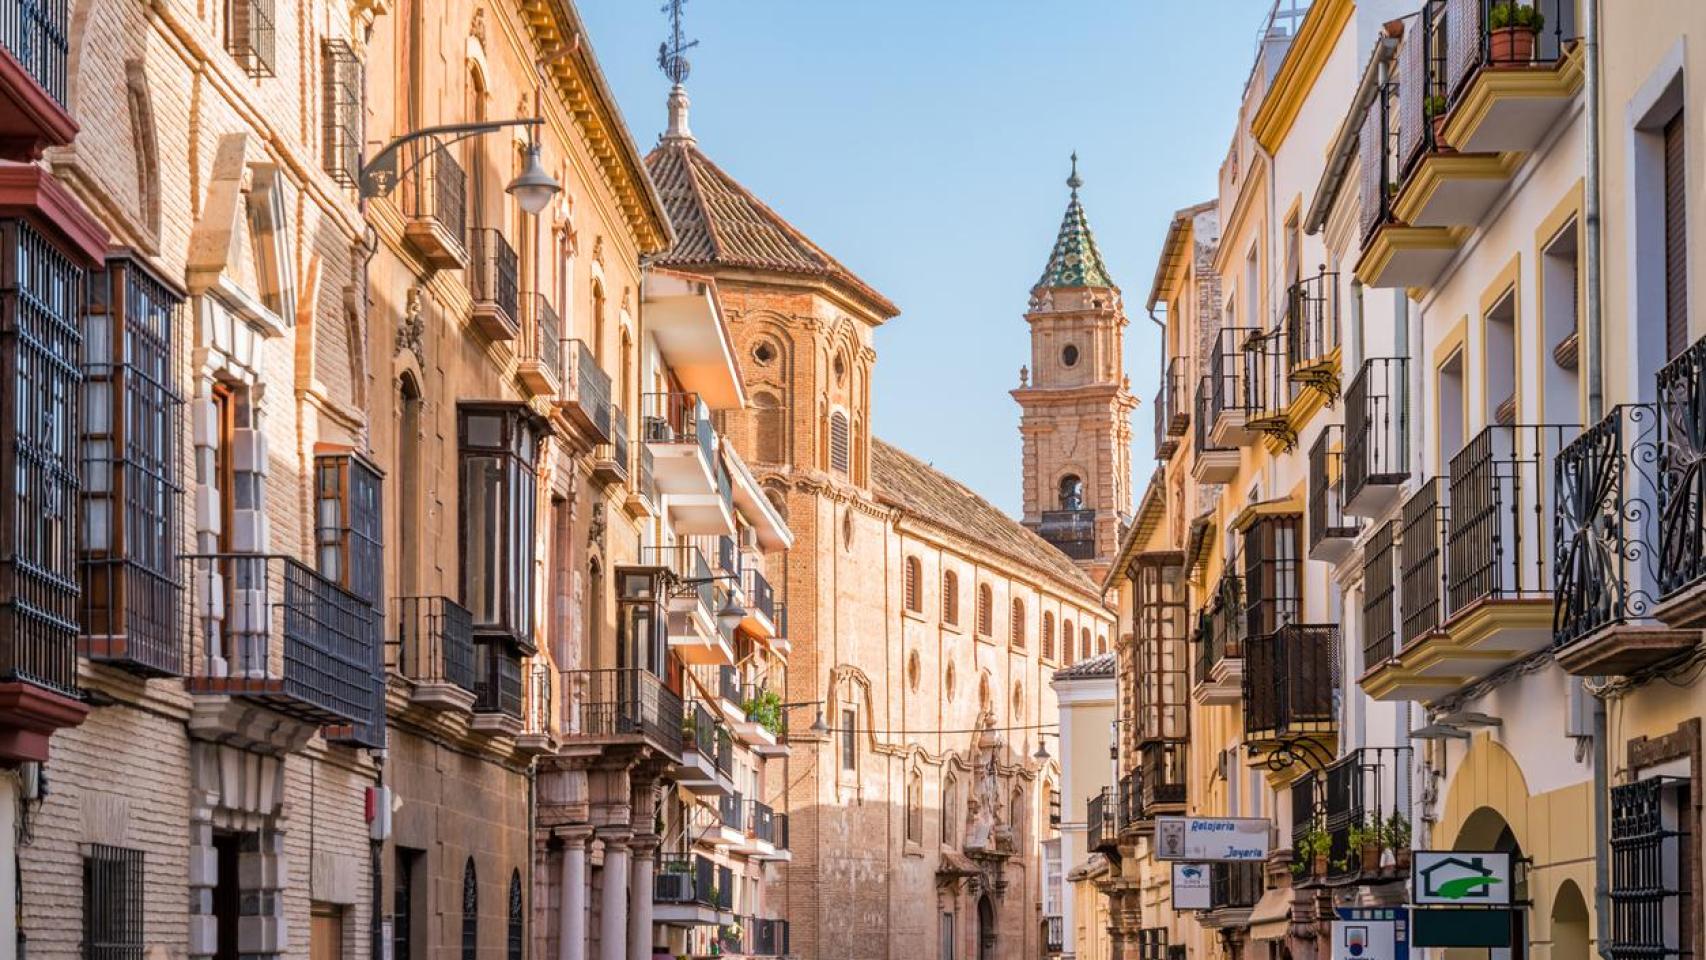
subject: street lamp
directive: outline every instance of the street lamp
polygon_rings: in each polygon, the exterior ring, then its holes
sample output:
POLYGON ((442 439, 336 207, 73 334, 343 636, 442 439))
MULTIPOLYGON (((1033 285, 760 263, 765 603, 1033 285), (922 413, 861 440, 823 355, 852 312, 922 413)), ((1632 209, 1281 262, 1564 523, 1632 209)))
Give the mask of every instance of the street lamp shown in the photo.
MULTIPOLYGON (((433 140, 439 148, 476 136, 515 126, 539 127, 544 123, 541 117, 508 120, 439 125, 404 134, 385 145, 372 159, 362 166, 358 177, 360 196, 364 199, 389 195, 401 178, 419 165, 421 156, 414 156, 402 170, 398 170, 398 158, 404 148, 423 140, 433 140)), ((561 185, 545 170, 540 157, 540 145, 534 141, 529 144, 526 164, 523 170, 505 189, 517 199, 522 209, 529 215, 538 215, 561 190, 561 185)))
POLYGON ((544 169, 540 156, 540 145, 535 141, 529 145, 524 170, 506 187, 506 191, 515 197, 522 210, 530 215, 538 215, 561 190, 560 184, 544 169))

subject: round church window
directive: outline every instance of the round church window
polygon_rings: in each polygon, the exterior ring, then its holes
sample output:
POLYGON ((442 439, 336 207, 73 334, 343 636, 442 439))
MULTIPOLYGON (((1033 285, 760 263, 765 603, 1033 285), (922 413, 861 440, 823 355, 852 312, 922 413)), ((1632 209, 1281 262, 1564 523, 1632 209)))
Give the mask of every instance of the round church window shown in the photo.
POLYGON ((762 341, 753 348, 752 355, 755 361, 761 365, 767 365, 775 359, 777 354, 776 347, 768 341, 762 341))
POLYGON ((1079 360, 1079 351, 1076 345, 1069 344, 1063 349, 1062 356, 1062 361, 1065 367, 1074 367, 1079 360))

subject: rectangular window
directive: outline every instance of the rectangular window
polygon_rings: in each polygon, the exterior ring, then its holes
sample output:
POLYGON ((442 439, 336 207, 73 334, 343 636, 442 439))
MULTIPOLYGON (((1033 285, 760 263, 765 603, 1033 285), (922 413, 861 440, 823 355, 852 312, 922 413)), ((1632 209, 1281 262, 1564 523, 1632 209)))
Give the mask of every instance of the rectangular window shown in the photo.
POLYGON ((396 851, 396 873, 394 879, 392 946, 392 960, 413 960, 411 949, 413 938, 415 888, 417 867, 425 857, 424 851, 408 849, 399 847, 396 851))
POLYGON ((225 41, 227 51, 251 78, 257 79, 275 76, 275 0, 226 0, 226 24, 225 41))
POLYGON ((361 118, 363 94, 363 68, 350 45, 344 40, 328 39, 322 43, 322 168, 344 187, 355 187, 361 156, 361 118))
POLYGON ((954 913, 945 912, 940 915, 939 952, 940 960, 956 960, 955 947, 954 913))
POLYGON ((84 960, 141 960, 144 954, 144 879, 143 852, 96 844, 88 848, 83 861, 84 960))
POLYGON ((1610 836, 1611 860, 1611 923, 1609 956, 1616 960, 1684 955, 1683 922, 1699 915, 1696 891, 1691 890, 1693 878, 1684 844, 1692 840, 1688 815, 1691 808, 1691 781, 1673 777, 1652 777, 1612 787, 1610 836))
POLYGON ((383 587, 382 530, 382 480, 377 469, 359 455, 347 453, 317 455, 315 462, 316 486, 316 563, 321 574, 375 607, 381 604, 383 587))
POLYGON ((857 770, 857 740, 856 731, 857 715, 856 710, 848 708, 841 711, 841 767, 843 771, 852 772, 857 770))
POLYGON ((145 675, 178 675, 183 671, 178 622, 180 580, 177 567, 181 512, 180 450, 183 401, 175 340, 182 295, 130 254, 109 257, 104 273, 90 284, 91 304, 83 320, 80 436, 82 465, 80 573, 83 598, 83 653, 93 659, 117 664, 145 675))
POLYGON ((461 602, 472 614, 475 637, 502 639, 514 644, 523 655, 533 655, 532 594, 533 550, 537 503, 536 457, 543 430, 534 414, 523 404, 463 404, 459 408, 461 476, 461 602))
POLYGON ((1687 252, 1686 179, 1684 114, 1680 111, 1663 128, 1666 327, 1667 354, 1671 357, 1679 355, 1688 345, 1687 290, 1687 252))
POLYGON ((1302 568, 1299 552, 1300 514, 1263 517, 1251 526, 1245 538, 1244 573, 1247 602, 1247 637, 1261 637, 1273 634, 1282 626, 1300 619, 1301 576, 1302 568))

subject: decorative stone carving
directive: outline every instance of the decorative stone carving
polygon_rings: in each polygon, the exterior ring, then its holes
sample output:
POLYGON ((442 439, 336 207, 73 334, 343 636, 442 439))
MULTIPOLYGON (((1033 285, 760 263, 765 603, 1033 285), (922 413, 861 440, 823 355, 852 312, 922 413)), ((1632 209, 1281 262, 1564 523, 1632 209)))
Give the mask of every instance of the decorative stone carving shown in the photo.
POLYGON ((424 349, 424 333, 423 288, 417 285, 410 287, 406 294, 405 308, 404 313, 399 322, 395 337, 394 354, 406 349, 413 352, 419 365, 425 368, 424 349))

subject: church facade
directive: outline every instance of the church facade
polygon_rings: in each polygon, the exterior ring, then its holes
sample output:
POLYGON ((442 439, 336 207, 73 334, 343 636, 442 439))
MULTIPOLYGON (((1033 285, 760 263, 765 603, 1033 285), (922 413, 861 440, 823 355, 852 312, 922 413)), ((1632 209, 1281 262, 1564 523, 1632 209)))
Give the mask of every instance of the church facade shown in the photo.
POLYGON ((930 465, 871 435, 874 334, 900 310, 792 226, 705 156, 688 127, 685 92, 671 96, 671 127, 646 160, 677 235, 659 264, 713 281, 750 403, 721 424, 796 537, 781 574, 791 644, 786 686, 790 755, 768 765, 763 800, 789 813, 791 860, 767 898, 790 921, 792 954, 809 958, 1034 956, 1043 952, 1042 849, 1054 830, 1059 767, 1041 746, 1058 717, 1050 678, 1057 667, 1110 648, 1114 622, 1088 572, 1114 548, 1120 497, 1129 498, 1126 403, 1119 367, 1119 302, 1074 195, 1049 268, 1033 293, 1031 320, 1038 358, 1077 342, 1085 372, 1059 375, 1039 358, 1037 384, 1016 394, 1026 409, 1026 518, 1042 529, 1039 486, 1072 474, 1084 482, 1074 506, 1110 523, 1077 560, 930 465), (1068 257, 1085 263, 1078 274, 1064 267, 1068 257))

